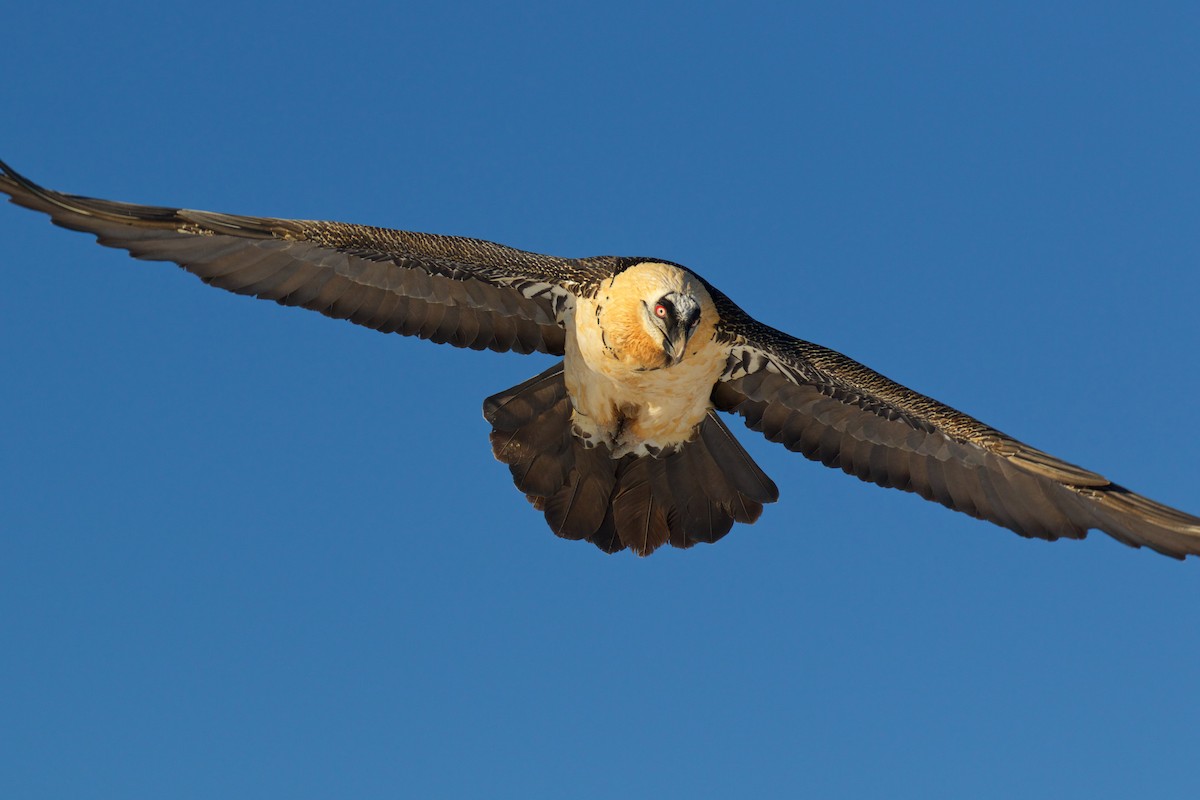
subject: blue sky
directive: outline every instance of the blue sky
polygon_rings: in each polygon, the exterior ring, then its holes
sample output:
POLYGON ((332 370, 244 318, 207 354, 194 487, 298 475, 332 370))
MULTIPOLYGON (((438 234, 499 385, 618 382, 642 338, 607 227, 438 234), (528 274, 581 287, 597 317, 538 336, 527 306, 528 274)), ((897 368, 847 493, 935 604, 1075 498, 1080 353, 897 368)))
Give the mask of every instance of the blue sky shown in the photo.
MULTIPOLYGON (((490 455, 481 400, 545 368, 547 359, 457 351, 211 290, 170 265, 136 262, 6 204, 0 211, 2 251, 0 517, 0 795, 7 797, 602 797, 622 796, 1193 797, 1200 712, 1200 566, 1129 549, 1095 533, 1084 543, 1031 541, 901 493, 880 490, 776 448, 730 421, 783 493, 781 501, 716 545, 640 559, 554 538, 490 455)), ((1200 13, 1193 4, 784 4, 601 6, 341 3, 324 10, 250 3, 182 7, 117 2, 10 8, 0 58, 0 156, 46 186, 95 196, 251 214, 343 220, 479 237, 560 255, 654 255, 690 265, 767 323, 839 350, 1026 441, 1195 514, 1200 276, 1200 13)))

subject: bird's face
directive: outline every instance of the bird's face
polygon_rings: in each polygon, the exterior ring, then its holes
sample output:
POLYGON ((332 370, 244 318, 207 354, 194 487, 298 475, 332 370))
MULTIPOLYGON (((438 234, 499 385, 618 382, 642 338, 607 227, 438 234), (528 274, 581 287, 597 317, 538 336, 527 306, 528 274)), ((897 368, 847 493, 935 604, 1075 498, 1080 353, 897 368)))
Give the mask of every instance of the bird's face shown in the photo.
POLYGON ((667 367, 677 363, 685 356, 689 340, 698 327, 701 317, 701 304, 693 294, 685 290, 668 292, 642 301, 642 321, 647 333, 661 343, 667 367))
POLYGON ((601 340, 608 353, 635 370, 655 370, 676 365, 685 360, 690 363, 713 337, 718 320, 715 307, 703 284, 680 266, 658 262, 642 262, 623 271, 605 284, 603 292, 598 296, 596 320, 601 330, 601 340))

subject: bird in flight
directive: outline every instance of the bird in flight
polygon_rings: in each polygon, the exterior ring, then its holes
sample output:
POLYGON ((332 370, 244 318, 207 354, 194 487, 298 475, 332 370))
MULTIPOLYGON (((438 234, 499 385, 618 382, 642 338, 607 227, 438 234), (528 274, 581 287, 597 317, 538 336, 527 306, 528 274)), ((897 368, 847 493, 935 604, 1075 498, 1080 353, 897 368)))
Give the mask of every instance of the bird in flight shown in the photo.
POLYGON ((477 240, 333 222, 256 217, 123 203, 42 189, 0 161, 0 188, 18 205, 47 214, 56 225, 95 235, 100 244, 128 251, 134 258, 174 262, 212 286, 315 311, 377 330, 480 350, 548 353, 563 358, 558 364, 483 403, 494 455, 509 467, 516 485, 560 537, 591 542, 608 553, 627 549, 644 556, 666 544, 684 548, 722 538, 736 522, 752 523, 778 495, 777 488, 730 432, 716 412, 740 415, 748 427, 793 451, 877 485, 908 491, 1029 537, 1083 539, 1090 528, 1176 558, 1200 553, 1200 519, 1136 494, 1094 473, 1026 445, 946 405, 906 388, 835 351, 790 336, 753 319, 707 281, 683 266, 661 259, 620 257, 559 258, 477 240))

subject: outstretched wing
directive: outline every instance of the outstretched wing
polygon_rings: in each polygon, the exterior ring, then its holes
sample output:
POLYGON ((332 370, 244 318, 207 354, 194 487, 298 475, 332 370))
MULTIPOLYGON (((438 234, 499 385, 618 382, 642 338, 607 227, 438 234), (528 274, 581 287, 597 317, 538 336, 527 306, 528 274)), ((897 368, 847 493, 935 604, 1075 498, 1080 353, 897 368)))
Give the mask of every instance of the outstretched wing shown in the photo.
POLYGON ((719 335, 732 345, 732 355, 712 397, 716 408, 743 415, 747 426, 809 458, 882 486, 913 492, 958 511, 999 524, 1027 537, 1083 539, 1089 529, 1098 529, 1133 547, 1146 546, 1174 558, 1200 554, 1200 519, 1158 503, 1115 484, 1100 475, 1061 460, 1018 441, 958 411, 900 385, 835 351, 789 336, 756 321, 711 287, 722 319, 719 335))
POLYGON ((46 213, 61 227, 92 233, 102 245, 124 249, 139 259, 173 261, 210 284, 234 292, 313 310, 385 332, 395 332, 474 349, 562 354, 565 341, 558 316, 582 281, 602 277, 595 260, 579 261, 530 253, 480 240, 424 234, 333 222, 275 219, 122 203, 65 194, 41 188, 0 162, 0 188, 17 204, 46 213))

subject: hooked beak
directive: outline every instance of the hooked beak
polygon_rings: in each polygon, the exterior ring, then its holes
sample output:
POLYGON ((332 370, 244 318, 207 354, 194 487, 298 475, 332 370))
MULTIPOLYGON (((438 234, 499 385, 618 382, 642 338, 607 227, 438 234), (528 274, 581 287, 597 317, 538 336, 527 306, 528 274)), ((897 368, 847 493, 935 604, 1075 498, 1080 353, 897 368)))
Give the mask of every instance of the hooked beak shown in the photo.
POLYGON ((667 296, 673 301, 675 312, 664 327, 663 351, 666 356, 667 366, 671 366, 681 361, 686 353, 688 343, 697 326, 700 315, 700 304, 689 295, 672 294, 667 296))

